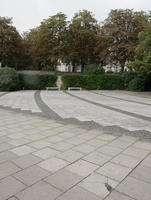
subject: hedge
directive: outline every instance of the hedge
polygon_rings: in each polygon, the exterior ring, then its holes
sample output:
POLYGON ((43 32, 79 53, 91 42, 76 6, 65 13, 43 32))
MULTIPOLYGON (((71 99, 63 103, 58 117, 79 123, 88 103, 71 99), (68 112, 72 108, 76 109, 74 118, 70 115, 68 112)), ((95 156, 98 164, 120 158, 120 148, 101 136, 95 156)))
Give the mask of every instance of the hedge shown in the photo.
POLYGON ((39 74, 30 75, 24 74, 19 74, 20 82, 20 89, 31 90, 39 90, 46 89, 46 87, 52 87, 56 85, 57 76, 56 75, 48 74, 39 75, 39 74))
POLYGON ((1 68, 0 71, 0 91, 14 91, 20 89, 19 77, 17 73, 14 69, 7 67, 3 67, 5 68, 1 68))
POLYGON ((136 74, 135 78, 130 81, 128 85, 128 90, 133 91, 151 91, 151 73, 139 72, 137 73, 136 74))
POLYGON ((151 91, 151 72, 150 72, 146 75, 145 80, 145 90, 147 91, 151 91))
POLYGON ((63 86, 62 84, 62 89, 68 89, 68 87, 80 87, 85 88, 86 83, 83 75, 63 75, 62 78, 63 86))
POLYGON ((103 89, 107 90, 124 89, 124 80, 122 76, 120 75, 110 74, 106 74, 102 75, 66 75, 62 76, 62 78, 63 84, 62 89, 66 89, 69 87, 80 87, 84 89, 92 90, 103 89))
POLYGON ((123 74, 124 84, 125 89, 129 89, 129 85, 131 81, 137 77, 137 72, 131 71, 127 71, 129 72, 126 72, 123 74))

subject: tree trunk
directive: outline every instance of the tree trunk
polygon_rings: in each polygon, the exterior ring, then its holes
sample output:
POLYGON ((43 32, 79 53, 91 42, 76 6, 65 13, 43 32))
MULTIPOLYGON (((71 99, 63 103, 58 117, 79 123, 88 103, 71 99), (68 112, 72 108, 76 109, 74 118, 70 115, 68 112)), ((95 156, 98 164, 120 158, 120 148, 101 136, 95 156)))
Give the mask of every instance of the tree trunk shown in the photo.
POLYGON ((85 64, 83 62, 81 65, 81 72, 83 73, 84 72, 84 68, 85 64))
POLYGON ((121 65, 121 72, 123 75, 124 72, 125 62, 123 62, 119 65, 121 65))
POLYGON ((73 72, 75 72, 75 66, 73 66, 72 71, 73 72))

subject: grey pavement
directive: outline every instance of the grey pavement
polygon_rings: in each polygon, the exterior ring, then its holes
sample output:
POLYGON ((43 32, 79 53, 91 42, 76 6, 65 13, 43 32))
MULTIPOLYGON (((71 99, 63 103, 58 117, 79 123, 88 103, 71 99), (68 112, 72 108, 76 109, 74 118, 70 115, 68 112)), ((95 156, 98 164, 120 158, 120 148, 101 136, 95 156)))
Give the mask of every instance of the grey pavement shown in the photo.
MULTIPOLYGON (((62 91, 58 92, 52 91, 54 92, 42 91, 41 96, 45 104, 49 107, 64 119, 71 118, 75 118, 81 121, 93 121, 103 126, 115 126, 115 125, 128 130, 133 131, 139 130, 143 130, 151 132, 151 105, 145 105, 137 103, 124 101, 117 99, 113 99, 112 97, 108 97, 102 96, 85 91, 72 91, 69 93, 86 100, 90 100, 95 103, 101 103, 103 106, 99 106, 82 100, 74 97, 62 92, 62 91), (105 106, 109 106, 109 108, 103 107, 105 106), (118 112, 113 109, 118 109, 118 112), (125 111, 127 113, 122 113, 125 111), (141 117, 136 117, 139 115, 141 117)), ((143 101, 143 98, 140 99, 143 101)), ((134 97, 135 99, 138 97, 134 97)), ((147 100, 150 101, 150 99, 147 100)))
MULTIPOLYGON (((142 130, 149 130, 149 121, 145 120, 101 107, 87 102, 58 91, 41 92, 41 97, 44 102, 50 109, 51 116, 51 110, 61 117, 62 121, 45 116, 43 112, 38 106, 34 97, 36 91, 24 91, 22 92, 14 92, 6 94, 0 97, 1 106, 0 109, 0 200, 90 200, 147 200, 151 199, 151 178, 150 174, 151 170, 151 144, 150 140, 140 140, 140 138, 132 135, 125 135, 120 128, 120 116, 125 122, 125 129, 136 129, 143 134, 142 130), (68 123, 64 123, 65 117, 76 118, 83 121, 96 120, 95 115, 100 118, 98 122, 102 126, 119 126, 119 130, 122 134, 116 134, 116 128, 112 130, 115 134, 111 134, 103 129, 96 127, 87 127, 80 124, 68 123), (105 124, 105 120, 107 120, 107 116, 112 119, 105 124), (132 120, 131 128, 128 124, 128 120, 132 120), (29 112, 24 112, 25 107, 29 112), (14 107, 13 102, 16 103, 14 107), (43 115, 38 114, 43 113, 43 115)), ((102 96, 81 91, 83 92, 71 92, 71 94, 95 101, 101 101, 102 96)), ((143 101, 143 97, 137 95, 134 101, 143 101)), ((125 104, 132 106, 131 102, 125 101, 125 104)), ((150 108, 149 103, 146 102, 148 109, 148 112, 150 108)), ((124 94, 130 96, 129 100, 132 101, 132 95, 124 94)), ((123 106, 119 109, 130 109, 123 106)), ((115 107, 115 102, 109 105, 115 107)), ((105 103, 104 96, 101 104, 105 103)), ((136 109, 144 109, 141 106, 136 109)), ((122 93, 120 93, 120 98, 122 98, 122 93)), ((118 98, 117 101, 123 101, 118 98)), ((147 101, 150 99, 145 97, 147 101)))
POLYGON ((15 92, 11 92, 4 95, 0 97, 0 105, 6 107, 14 108, 15 109, 19 109, 24 111, 28 111, 28 110, 34 113, 35 112, 41 112, 41 111, 37 105, 34 99, 34 95, 35 91, 19 91, 15 92))

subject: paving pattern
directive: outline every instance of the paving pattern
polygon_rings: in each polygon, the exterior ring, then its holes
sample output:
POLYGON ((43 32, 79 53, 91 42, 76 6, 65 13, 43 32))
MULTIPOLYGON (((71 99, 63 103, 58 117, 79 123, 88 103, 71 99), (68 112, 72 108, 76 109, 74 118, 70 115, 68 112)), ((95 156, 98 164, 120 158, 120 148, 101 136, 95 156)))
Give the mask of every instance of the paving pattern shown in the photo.
POLYGON ((150 130, 149 122, 150 115, 149 111, 150 107, 150 102, 148 97, 146 98, 134 96, 134 98, 128 94, 121 94, 116 96, 115 92, 105 92, 98 94, 93 94, 89 92, 70 92, 70 94, 53 91, 41 91, 40 96, 42 102, 40 106, 36 98, 35 91, 23 91, 4 94, 0 96, 0 196, 0 200, 93 200, 149 200, 151 197, 151 145, 150 140, 143 141, 138 137, 128 136, 124 134, 116 134, 116 129, 112 129, 112 134, 102 128, 81 125, 86 121, 94 120, 103 127, 115 125, 119 126, 119 131, 122 125, 120 119, 125 120, 125 128, 132 130, 133 126, 142 134, 142 130, 150 130), (84 121, 80 124, 67 123, 66 118, 73 118, 84 121), (138 112, 144 108, 149 107, 145 114, 144 109, 141 114, 142 118, 138 116, 138 112), (50 115, 50 117, 45 114, 45 110, 41 107, 45 105, 50 115), (135 107, 134 101, 140 101, 139 106, 135 107), (54 111, 59 119, 51 117, 54 111), (127 95, 127 101, 123 100, 126 97, 123 95, 127 95), (118 108, 118 112, 111 108, 118 108), (128 112, 129 114, 123 113, 122 111, 128 112), (107 120, 107 115, 111 120, 107 120), (131 116, 131 113, 137 114, 131 116), (129 105, 134 108, 130 109, 129 105), (129 125, 130 120, 133 122, 129 125), (119 108, 117 101, 119 101, 119 108), (125 104, 121 103, 122 100, 125 104))
MULTIPOLYGON (((1 95, 0 101, 0 105, 6 107, 17 109, 19 109, 25 111, 30 111, 34 113, 37 112, 41 112, 41 111, 37 105, 34 99, 34 95, 35 91, 20 91, 18 92, 11 92, 2 96, 1 95)), ((4 94, 3 92, 2 94, 4 94)))
MULTIPOLYGON (((103 126, 111 126, 115 125, 131 131, 140 130, 145 130, 151 132, 151 105, 144 105, 140 103, 129 102, 101 95, 101 96, 96 94, 84 91, 72 91, 67 94, 61 91, 54 92, 42 91, 41 96, 45 104, 46 104, 54 111, 60 116, 65 119, 68 118, 75 118, 81 121, 94 121, 99 124, 103 126), (80 99, 74 97, 79 97, 83 99, 80 99), (95 103, 101 104, 97 106, 95 103), (74 96, 67 95, 69 94, 74 96), (91 102, 87 101, 90 100, 91 102)), ((142 102, 144 98, 139 97, 139 101, 142 102)), ((149 103, 151 100, 149 99, 144 99, 149 103)), ((137 97, 134 97, 135 101, 137 97)))

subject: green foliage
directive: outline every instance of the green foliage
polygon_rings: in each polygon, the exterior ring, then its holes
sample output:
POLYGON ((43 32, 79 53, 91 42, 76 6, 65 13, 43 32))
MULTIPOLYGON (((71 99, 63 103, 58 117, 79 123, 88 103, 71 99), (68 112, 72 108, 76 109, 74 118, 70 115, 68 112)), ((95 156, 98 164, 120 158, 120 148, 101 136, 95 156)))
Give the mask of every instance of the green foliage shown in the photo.
POLYGON ((136 53, 135 61, 134 61, 130 63, 129 62, 129 66, 139 72, 147 72, 145 73, 151 72, 151 25, 148 25, 145 29, 144 31, 139 34, 139 45, 137 46, 136 53))
POLYGON ((132 91, 144 91, 145 89, 145 78, 144 74, 140 73, 142 74, 137 74, 137 76, 129 82, 128 89, 132 91))
POLYGON ((129 72, 125 72, 123 75, 124 83, 125 88, 128 89, 130 81, 134 79, 137 75, 137 73, 133 71, 127 71, 129 72))
POLYGON ((103 74, 105 75, 66 75, 62 77, 63 85, 63 89, 67 89, 69 87, 80 87, 84 89, 92 90, 101 89, 111 90, 120 89, 124 89, 124 84, 123 77, 120 75, 109 75, 103 74))
POLYGON ((41 75, 37 74, 35 75, 19 74, 20 80, 21 88, 27 90, 25 89, 30 90, 39 90, 46 89, 46 87, 51 87, 55 86, 57 78, 57 76, 55 75, 41 75))
POLYGON ((129 66, 137 72, 137 77, 130 82, 129 85, 129 90, 140 91, 145 91, 143 90, 151 91, 151 25, 148 25, 145 29, 144 31, 139 34, 139 44, 136 50, 136 54, 135 61, 129 63, 129 66))
POLYGON ((84 85, 85 87, 85 81, 83 77, 85 76, 81 75, 64 75, 63 77, 62 75, 63 86, 62 84, 62 89, 68 89, 68 87, 82 87, 82 89, 84 85))
POLYGON ((86 10, 82 10, 75 14, 69 26, 64 43, 66 51, 64 55, 64 59, 66 63, 70 63, 73 65, 81 66, 82 72, 84 71, 85 65, 86 65, 91 62, 95 62, 97 57, 94 50, 96 46, 97 38, 97 34, 99 30, 99 26, 96 20, 91 12, 86 10))
POLYGON ((145 81, 145 91, 151 91, 151 72, 147 73, 145 81))
POLYGON ((122 76, 121 75, 113 74, 107 74, 103 75, 102 76, 100 75, 99 81, 99 85, 98 89, 109 90, 115 90, 119 89, 120 90, 124 89, 124 81, 122 76))
POLYGON ((84 75, 83 78, 85 82, 85 85, 81 88, 89 90, 94 90, 99 89, 99 77, 101 76, 97 75, 84 75))
POLYGON ((105 72, 104 68, 102 66, 94 64, 88 64, 90 65, 86 65, 85 68, 85 72, 86 74, 97 75, 104 74, 105 72))
POLYGON ((13 91, 19 89, 19 77, 17 73, 14 69, 6 67, 5 68, 1 68, 0 71, 0 91, 13 91))
POLYGON ((129 9, 114 9, 116 10, 111 10, 109 14, 107 19, 105 20, 100 32, 98 35, 97 50, 98 54, 99 52, 100 61, 107 60, 111 63, 116 64, 120 64, 122 74, 124 72, 124 68, 127 61, 131 61, 134 59, 135 51, 138 41, 138 35, 140 31, 142 31, 146 23, 146 16, 144 12, 134 12, 133 10, 129 9))
POLYGON ((28 55, 31 55, 31 60, 33 64, 31 65, 36 66, 38 66, 40 70, 44 68, 47 68, 47 66, 55 66, 57 65, 59 60, 62 58, 62 54, 63 54, 65 50, 64 49, 65 44, 64 43, 67 26, 68 23, 66 19, 67 18, 65 14, 61 13, 57 13, 57 14, 52 16, 47 19, 43 20, 38 28, 34 29, 33 29, 28 33, 25 36, 26 52, 27 50, 28 55))
POLYGON ((16 29, 12 24, 12 19, 10 18, 0 17, 0 61, 2 64, 2 66, 7 66, 12 67, 16 69, 18 69, 20 65, 22 65, 23 56, 23 52, 24 48, 23 46, 22 39, 19 33, 16 29))
POLYGON ((132 91, 151 91, 151 73, 142 72, 128 71, 130 72, 125 72, 123 75, 124 85, 125 89, 132 91))

